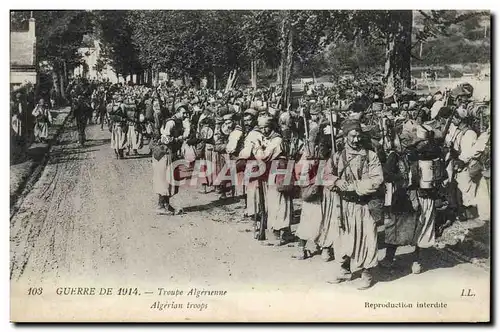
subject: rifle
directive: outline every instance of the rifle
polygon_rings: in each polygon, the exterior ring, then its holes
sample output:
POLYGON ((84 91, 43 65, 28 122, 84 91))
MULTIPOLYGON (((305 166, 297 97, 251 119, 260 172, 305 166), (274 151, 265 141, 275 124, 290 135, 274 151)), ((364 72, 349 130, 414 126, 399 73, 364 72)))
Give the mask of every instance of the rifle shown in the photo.
MULTIPOLYGON (((337 190, 333 190, 333 199, 335 203, 337 213, 337 221, 340 227, 340 228, 344 229, 343 218, 343 211, 342 202, 339 194, 337 190)), ((334 165, 334 159, 336 152, 336 141, 333 124, 333 120, 332 109, 330 109, 329 112, 329 121, 331 130, 330 131, 331 145, 332 143, 331 153, 332 165, 334 165)), ((344 165, 345 169, 346 165, 344 165)))
POLYGON ((255 232, 255 239, 262 241, 266 239, 266 236, 265 231, 267 227, 267 219, 268 217, 267 212, 265 207, 264 192, 264 186, 263 188, 264 182, 260 179, 258 180, 259 200, 259 204, 261 215, 260 213, 259 219, 261 219, 256 221, 255 232))

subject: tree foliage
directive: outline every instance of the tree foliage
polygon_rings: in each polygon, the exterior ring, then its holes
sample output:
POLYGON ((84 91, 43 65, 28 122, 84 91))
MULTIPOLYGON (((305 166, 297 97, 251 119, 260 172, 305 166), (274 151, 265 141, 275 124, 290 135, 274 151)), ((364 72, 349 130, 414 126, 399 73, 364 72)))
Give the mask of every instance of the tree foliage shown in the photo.
MULTIPOLYGON (((78 52, 84 36, 92 31, 93 27, 90 13, 86 11, 69 10, 67 11, 33 11, 33 18, 36 20, 37 56, 38 61, 47 61, 57 70, 61 70, 63 62, 65 62, 69 70, 80 64, 81 58, 78 52)), ((11 14, 11 29, 25 28, 32 12, 28 11, 13 11, 11 14)))

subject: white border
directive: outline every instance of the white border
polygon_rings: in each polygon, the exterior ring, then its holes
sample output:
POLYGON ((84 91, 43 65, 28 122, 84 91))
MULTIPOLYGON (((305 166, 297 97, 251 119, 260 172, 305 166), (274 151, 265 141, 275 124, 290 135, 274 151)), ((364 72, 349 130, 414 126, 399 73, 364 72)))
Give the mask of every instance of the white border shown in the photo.
MULTIPOLYGON (((9 165, 7 156, 9 156, 9 132, 6 125, 11 122, 8 118, 9 84, 9 48, 7 44, 9 37, 9 9, 16 9, 285 9, 330 9, 331 5, 338 9, 436 9, 436 5, 441 9, 471 9, 492 10, 493 15, 498 14, 498 1, 470 1, 462 0, 446 1, 424 0, 412 2, 394 1, 366 1, 354 0, 338 2, 326 1, 282 1, 256 0, 244 2, 228 1, 200 1, 186 0, 161 4, 157 1, 146 0, 136 1, 88 1, 83 2, 57 1, 23 1, 1 2, 1 25, 4 44, 1 53, 0 69, 3 73, 0 92, 5 96, 2 100, 4 129, 0 133, 3 137, 1 146, 3 159, 0 170, 2 189, 2 222, 3 231, 0 261, 2 282, 0 297, 2 301, 1 306, 1 331, 12 330, 16 327, 9 323, 9 259, 9 197, 6 192, 10 182, 9 177, 9 165)), ((418 326, 427 331, 437 330, 443 328, 438 326, 418 326)), ((95 331, 100 331, 106 328, 101 326, 80 326, 80 328, 90 328, 95 331)), ((275 330, 277 326, 269 327, 251 326, 260 330, 275 330)), ((496 115, 495 127, 500 129, 500 116, 496 115)), ((494 31, 494 45, 498 45, 498 31, 494 31)), ((497 252, 493 253, 495 266, 499 265, 497 252)), ((57 330, 71 331, 76 327, 61 327, 57 330)), ((22 328, 28 332, 38 327, 32 326, 22 328)), ((111 326, 106 329, 119 329, 127 326, 111 326)), ((332 326, 337 330, 344 330, 345 326, 332 326)), ((495 89, 495 95, 500 95, 496 84, 495 89)), ((498 144, 499 137, 498 133, 494 147, 498 144)), ((495 317, 498 311, 497 305, 496 310, 491 317, 495 317)), ((166 326, 170 329, 175 330, 179 327, 166 326)), ((143 327, 131 326, 135 330, 143 327)), ((476 329, 481 327, 470 326, 469 328, 476 329)), ((497 57, 495 53, 494 61, 496 65, 497 57)), ((53 329, 52 325, 44 328, 53 329)), ((388 328, 385 326, 377 326, 381 328, 388 328)), ((492 221, 496 223, 496 217, 492 221)))

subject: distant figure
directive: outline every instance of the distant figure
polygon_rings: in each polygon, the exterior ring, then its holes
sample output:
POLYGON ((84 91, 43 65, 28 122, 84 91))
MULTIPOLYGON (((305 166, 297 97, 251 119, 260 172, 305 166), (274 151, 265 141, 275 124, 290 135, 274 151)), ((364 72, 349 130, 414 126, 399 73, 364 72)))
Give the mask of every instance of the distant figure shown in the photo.
POLYGON ((21 94, 17 93, 11 105, 11 112, 12 128, 16 136, 16 140, 21 141, 24 135, 25 125, 23 120, 24 116, 23 104, 21 100, 21 94))
POLYGON ((35 140, 41 142, 45 142, 48 138, 48 131, 49 127, 52 123, 52 118, 51 114, 49 110, 45 105, 44 99, 40 99, 38 103, 32 113, 35 118, 35 123, 34 132, 35 140))

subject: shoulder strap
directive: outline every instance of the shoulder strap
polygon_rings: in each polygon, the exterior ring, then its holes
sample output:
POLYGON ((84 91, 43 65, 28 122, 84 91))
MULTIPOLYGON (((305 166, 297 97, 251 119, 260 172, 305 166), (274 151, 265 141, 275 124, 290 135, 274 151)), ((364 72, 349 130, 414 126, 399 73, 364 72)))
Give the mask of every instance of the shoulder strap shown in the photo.
POLYGON ((369 150, 365 150, 366 154, 361 156, 361 160, 359 169, 358 170, 358 178, 361 179, 365 164, 368 159, 369 161, 369 150))

